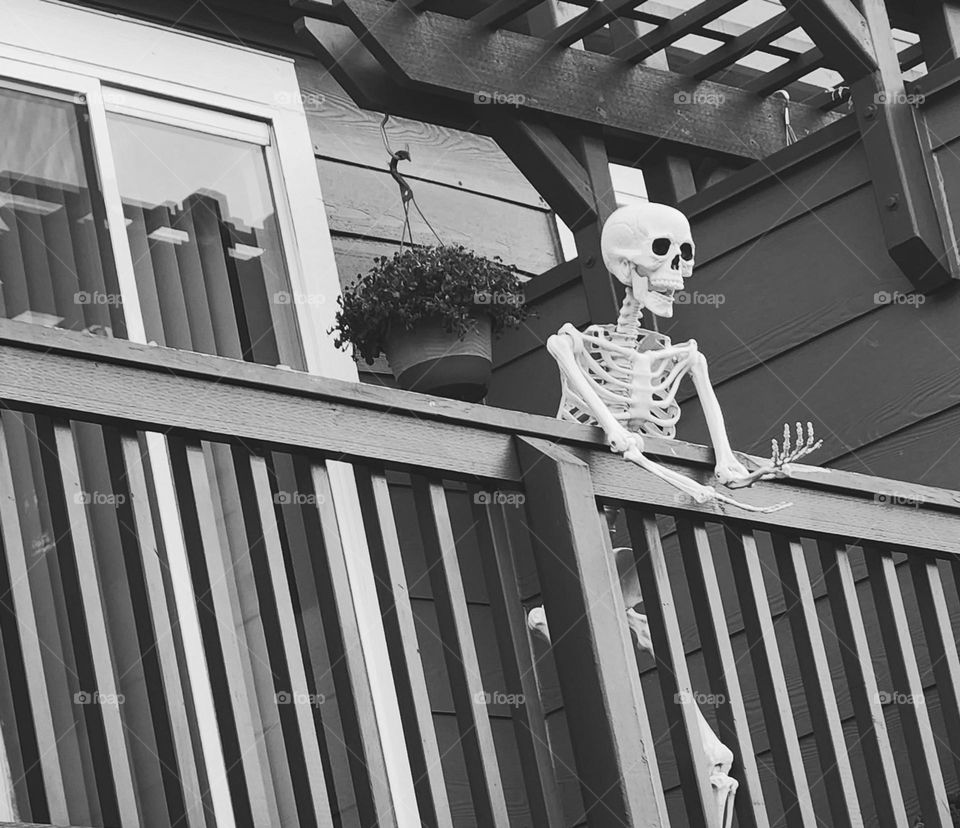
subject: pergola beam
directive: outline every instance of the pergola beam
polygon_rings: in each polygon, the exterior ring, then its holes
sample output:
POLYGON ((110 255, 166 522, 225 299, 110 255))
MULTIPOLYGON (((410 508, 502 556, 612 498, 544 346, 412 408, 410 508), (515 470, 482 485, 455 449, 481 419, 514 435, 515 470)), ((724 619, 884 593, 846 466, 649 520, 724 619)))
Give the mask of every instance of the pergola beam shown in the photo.
POLYGON ((553 33, 547 36, 548 40, 560 47, 565 47, 570 45, 601 28, 624 12, 636 6, 641 0, 601 0, 588 9, 575 17, 558 26, 553 33))
MULTIPOLYGON (((400 4, 377 0, 338 0, 336 7, 355 34, 400 86, 411 92, 467 104, 475 101, 480 93, 489 93, 475 107, 477 117, 488 116, 490 100, 515 106, 517 113, 535 113, 558 117, 570 126, 599 128, 605 137, 669 142, 736 158, 760 158, 784 147, 782 103, 763 99, 741 89, 707 81, 699 83, 679 75, 643 66, 629 66, 616 58, 576 49, 552 49, 546 40, 505 30, 480 33, 474 23, 427 11, 416 16, 400 4)), ((836 120, 838 116, 798 104, 790 108, 795 130, 799 137, 836 120)))
POLYGON ((797 24, 788 12, 783 12, 751 29, 747 32, 699 58, 684 68, 685 73, 700 79, 707 78, 750 53, 797 28, 797 24))
POLYGON ((851 83, 877 70, 878 66, 877 53, 866 21, 850 0, 782 0, 785 8, 826 56, 830 66, 840 73, 847 82, 851 83))
POLYGON ((756 93, 764 97, 791 84, 813 71, 825 65, 826 59, 820 49, 814 47, 796 57, 773 70, 758 77, 745 85, 745 89, 756 93))
POLYGON ((486 27, 494 30, 525 14, 545 0, 496 0, 492 4, 473 16, 472 22, 478 26, 486 27))
POLYGON ((648 33, 639 37, 633 42, 615 51, 614 56, 628 62, 637 63, 646 59, 676 42, 685 36, 702 28, 703 26, 742 4, 745 0, 705 0, 648 33))

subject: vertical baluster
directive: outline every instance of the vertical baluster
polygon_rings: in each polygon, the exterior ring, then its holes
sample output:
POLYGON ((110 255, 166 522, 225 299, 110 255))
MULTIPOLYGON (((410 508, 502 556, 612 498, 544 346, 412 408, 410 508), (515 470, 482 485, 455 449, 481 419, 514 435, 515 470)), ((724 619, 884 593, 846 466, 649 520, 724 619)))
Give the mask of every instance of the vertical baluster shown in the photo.
POLYGON ((157 655, 163 678, 163 689, 177 761, 175 772, 183 794, 186 819, 184 824, 190 828, 199 828, 206 824, 204 794, 206 787, 205 774, 197 766, 193 748, 196 727, 190 720, 196 714, 192 702, 185 694, 176 647, 180 634, 180 623, 172 624, 169 609, 174 603, 160 562, 166 558, 164 549, 155 532, 141 447, 135 435, 121 434, 120 439, 125 475, 131 498, 130 507, 143 565, 145 588, 157 655))
POLYGON ((220 504, 213 496, 204 449, 194 443, 179 447, 171 440, 170 449, 185 535, 191 547, 191 573, 201 611, 201 620, 215 697, 219 696, 218 719, 225 744, 224 749, 230 787, 239 821, 243 821, 243 811, 247 810, 254 825, 272 825, 280 823, 278 809, 259 709, 248 682, 252 674, 249 651, 239 634, 243 629, 220 504), (222 709, 229 704, 228 713, 222 709))
MULTIPOLYGON (((306 677, 287 576, 286 565, 273 505, 273 496, 265 459, 250 455, 249 462, 253 485, 253 494, 263 536, 261 542, 272 596, 263 594, 259 603, 265 621, 276 622, 276 627, 269 639, 280 645, 277 653, 271 646, 271 669, 276 680, 288 679, 293 716, 296 722, 295 734, 286 734, 285 743, 299 743, 302 753, 291 754, 294 744, 288 744, 286 754, 290 763, 295 766, 302 763, 302 768, 290 768, 296 784, 302 773, 307 786, 306 796, 295 784, 296 804, 301 813, 300 824, 313 821, 320 826, 333 826, 317 733, 318 715, 310 698, 311 688, 306 677), (310 814, 307 818, 302 812, 305 806, 310 814)), ((259 554, 258 544, 254 544, 252 554, 259 554)), ((258 579, 258 589, 268 587, 258 579)), ((246 508, 252 508, 255 504, 247 502, 246 508)))
POLYGON ((83 487, 80 478, 77 453, 69 424, 57 423, 53 427, 63 483, 66 510, 72 532, 72 545, 76 560, 76 570, 97 691, 117 703, 104 702, 99 705, 109 756, 119 816, 122 826, 141 826, 140 799, 133 775, 133 770, 121 708, 117 676, 112 654, 89 522, 84 506, 83 487))
POLYGON ((821 540, 817 544, 834 623, 859 734, 879 822, 885 828, 909 825, 898 777, 897 766, 890 743, 879 695, 852 567, 847 550, 829 541, 821 540))
POLYGON ((480 824, 507 827, 509 822, 490 721, 484 704, 479 703, 485 694, 480 671, 445 493, 441 484, 415 476, 413 486, 418 520, 444 651, 475 811, 480 824))
POLYGON ((309 471, 316 502, 325 553, 326 568, 321 595, 326 605, 334 608, 336 613, 337 635, 327 634, 334 681, 337 690, 344 733, 350 752, 355 781, 354 785, 361 824, 390 828, 398 823, 390 798, 388 771, 374 712, 373 690, 365 659, 357 617, 357 612, 369 612, 371 608, 355 606, 350 588, 345 549, 335 508, 332 484, 326 464, 313 464, 309 471))
POLYGON ((666 807, 634 653, 624 615, 622 595, 612 559, 603 553, 608 543, 606 526, 600 521, 588 466, 568 452, 540 438, 519 438, 517 442, 534 541, 534 548, 554 650, 588 821, 593 826, 620 828, 624 825, 650 827, 668 825, 666 807))
POLYGON ((804 685, 808 707, 834 824, 839 827, 862 826, 862 818, 828 662, 820 627, 820 622, 801 541, 778 533, 773 535, 773 544, 801 675, 804 685))
POLYGON ((724 697, 724 702, 718 707, 719 737, 735 754, 734 768, 730 774, 740 781, 735 802, 738 824, 742 828, 768 828, 769 822, 756 759, 756 752, 751 735, 732 646, 706 527, 702 521, 677 517, 677 530, 685 571, 707 671, 714 683, 714 690, 724 697))
POLYGON ((926 824, 950 828, 953 824, 944 781, 937 754, 936 744, 924 698, 923 690, 896 568, 891 552, 865 543, 864 552, 871 588, 874 598, 894 692, 902 703, 898 707, 911 766, 926 824))
POLYGON ((690 680, 683 643, 656 519, 628 505, 626 515, 652 643, 657 663, 657 674, 661 687, 675 753, 689 824, 721 828, 709 777, 710 765, 704 751, 695 696, 690 680))
MULTIPOLYGON (((17 497, 11 465, 4 419, 0 417, 0 523, 9 571, 10 595, 5 601, 12 599, 12 608, 16 617, 24 660, 24 666, 39 754, 39 760, 44 786, 49 819, 56 824, 65 825, 71 822, 62 764, 70 741, 61 748, 58 743, 58 728, 52 708, 51 689, 46 679, 41 651, 45 645, 40 638, 36 617, 36 610, 30 585, 28 561, 21 528, 17 497)), ((64 735, 72 732, 73 726, 64 735)))
POLYGON ((767 730, 787 825, 793 827, 817 825, 804 768, 795 722, 784 675, 755 539, 751 532, 743 532, 727 527, 726 538, 746 635, 767 730))
POLYGON ((547 735, 546 726, 529 645, 525 614, 520 598, 513 551, 502 504, 484 506, 474 496, 473 513, 477 529, 477 538, 491 607, 506 686, 521 693, 525 703, 513 706, 512 714, 532 818, 536 825, 549 827, 565 825, 547 735))
POLYGON ((936 559, 913 553, 909 559, 920 614, 944 720, 947 740, 952 754, 955 767, 960 771, 960 662, 940 573, 936 559))
POLYGON ((371 559, 379 593, 385 631, 391 655, 406 742, 412 767, 418 804, 424 823, 439 828, 452 828, 453 820, 447 795, 427 686, 419 651, 416 623, 410 601, 400 545, 387 482, 382 473, 371 473, 361 466, 356 470, 358 490, 371 559))

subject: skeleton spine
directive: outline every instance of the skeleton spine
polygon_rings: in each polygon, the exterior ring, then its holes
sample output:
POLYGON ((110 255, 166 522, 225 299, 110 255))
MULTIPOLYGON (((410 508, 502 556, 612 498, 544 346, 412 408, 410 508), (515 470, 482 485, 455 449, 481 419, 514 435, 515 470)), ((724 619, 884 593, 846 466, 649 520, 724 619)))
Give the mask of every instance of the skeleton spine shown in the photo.
POLYGON ((635 298, 631 287, 627 285, 617 324, 617 333, 622 337, 628 338, 634 342, 640 334, 642 327, 641 319, 642 307, 639 301, 635 298))

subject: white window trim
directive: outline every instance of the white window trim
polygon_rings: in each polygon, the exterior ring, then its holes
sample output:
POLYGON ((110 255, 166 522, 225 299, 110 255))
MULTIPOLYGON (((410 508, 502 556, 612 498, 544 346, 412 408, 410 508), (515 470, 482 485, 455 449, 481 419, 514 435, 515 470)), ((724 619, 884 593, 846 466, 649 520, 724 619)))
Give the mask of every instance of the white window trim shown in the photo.
MULTIPOLYGON (((314 299, 295 304, 308 372, 357 382, 358 374, 353 358, 337 349, 327 332, 334 322, 340 285, 308 128, 293 60, 148 23, 48 0, 3 0, 3 26, 0 30, 0 75, 62 89, 64 82, 86 96, 104 191, 119 193, 109 148, 104 91, 113 110, 124 102, 110 97, 114 88, 168 99, 172 111, 181 102, 239 118, 256 119, 270 126, 276 152, 267 154, 292 292, 314 299)), ((404 828, 421 825, 376 590, 352 468, 346 463, 328 462, 330 478, 364 656, 367 667, 396 820, 404 828)), ((176 598, 184 630, 195 643, 187 652, 190 677, 204 741, 218 826, 234 825, 209 680, 183 540, 165 437, 150 434, 148 445, 161 503, 168 553, 177 559, 176 598)), ((146 341, 143 325, 136 296, 136 286, 119 197, 106 204, 117 269, 128 315, 128 334, 132 341, 146 341)))

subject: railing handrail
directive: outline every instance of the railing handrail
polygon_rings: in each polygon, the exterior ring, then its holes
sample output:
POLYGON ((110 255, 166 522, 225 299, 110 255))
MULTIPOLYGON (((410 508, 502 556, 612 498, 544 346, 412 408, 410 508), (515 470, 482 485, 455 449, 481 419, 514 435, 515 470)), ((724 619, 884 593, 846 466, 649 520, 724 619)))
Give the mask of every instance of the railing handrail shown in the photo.
MULTIPOLYGON (((515 484, 523 479, 514 441, 518 438, 561 445, 589 465, 596 495, 641 503, 669 511, 684 511, 747 521, 753 525, 795 529, 812 535, 870 539, 890 546, 960 554, 960 492, 840 471, 811 469, 788 481, 769 483, 737 494, 746 502, 762 506, 790 500, 795 506, 772 514, 758 514, 682 501, 675 489, 607 451, 599 429, 538 416, 327 378, 218 357, 0 320, 0 400, 19 408, 154 430, 176 430, 215 440, 243 440, 267 445, 319 452, 346 460, 375 461, 515 484), (881 500, 909 503, 877 508, 881 500)), ((713 452, 704 446, 652 438, 646 441, 648 453, 706 483, 712 474, 713 452)))

